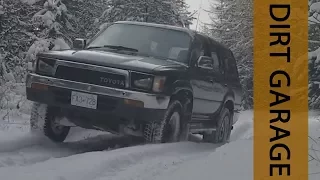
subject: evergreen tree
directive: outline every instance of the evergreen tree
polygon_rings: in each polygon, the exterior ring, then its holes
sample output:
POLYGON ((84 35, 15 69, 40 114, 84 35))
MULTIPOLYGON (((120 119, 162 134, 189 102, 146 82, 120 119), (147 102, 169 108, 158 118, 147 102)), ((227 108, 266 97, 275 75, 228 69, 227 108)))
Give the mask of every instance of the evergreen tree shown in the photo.
POLYGON ((72 42, 72 38, 68 35, 74 30, 70 22, 70 14, 68 14, 66 5, 60 0, 46 0, 39 2, 43 3, 42 9, 35 13, 32 18, 32 24, 35 30, 36 39, 29 49, 26 57, 28 61, 34 61, 37 54, 43 51, 69 48, 69 46, 72 42))
POLYGON ((35 4, 31 5, 17 0, 0 0, 0 86, 9 81, 14 82, 20 82, 24 80, 23 75, 20 75, 24 73, 26 67, 23 59, 26 54, 26 50, 32 43, 35 38, 35 36, 30 16, 34 12, 36 12, 41 9, 35 4))
POLYGON ((320 0, 309 0, 309 54, 309 106, 312 108, 320 108, 320 96, 319 85, 314 83, 315 81, 320 82, 320 42, 319 38, 320 28, 320 0))
POLYGON ((7 92, 13 92, 16 83, 24 83, 27 66, 27 62, 34 61, 37 53, 54 49, 61 49, 68 48, 72 41, 76 37, 89 37, 95 34, 95 29, 94 22, 101 14, 107 5, 105 0, 21 0, 0 0, 0 109, 3 104, 3 98, 7 92))
POLYGON ((70 33, 70 35, 73 39, 78 37, 85 38, 90 38, 95 34, 97 33, 95 25, 95 21, 100 17, 103 11, 107 8, 108 4, 108 0, 65 0, 64 3, 67 7, 72 20, 71 22, 73 30, 71 35, 70 33))
POLYGON ((176 25, 181 26, 190 24, 192 18, 187 10, 187 7, 184 1, 180 0, 179 1, 175 0, 151 0, 153 1, 147 0, 110 0, 108 4, 108 8, 105 10, 100 19, 100 23, 107 23, 119 21, 132 21, 149 22, 161 24, 176 25))

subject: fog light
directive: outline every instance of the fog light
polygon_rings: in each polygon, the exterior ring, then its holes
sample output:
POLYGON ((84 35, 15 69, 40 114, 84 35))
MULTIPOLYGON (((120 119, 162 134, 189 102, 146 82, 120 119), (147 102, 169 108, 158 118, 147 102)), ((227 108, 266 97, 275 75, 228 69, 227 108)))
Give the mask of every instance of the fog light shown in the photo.
POLYGON ((140 101, 132 100, 128 99, 124 99, 124 104, 133 106, 138 107, 144 107, 144 103, 140 101))
POLYGON ((41 84, 37 83, 32 83, 31 87, 32 89, 43 90, 48 90, 48 85, 41 84))

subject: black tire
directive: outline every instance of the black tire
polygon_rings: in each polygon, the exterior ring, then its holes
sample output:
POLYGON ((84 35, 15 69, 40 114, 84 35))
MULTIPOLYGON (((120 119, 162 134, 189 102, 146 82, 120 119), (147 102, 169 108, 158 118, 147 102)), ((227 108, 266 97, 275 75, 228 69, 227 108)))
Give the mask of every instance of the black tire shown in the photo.
POLYGON ((165 114, 163 119, 159 122, 157 121, 153 121, 146 124, 144 130, 144 137, 146 142, 149 143, 166 143, 177 142, 186 140, 188 132, 187 123, 184 123, 184 119, 183 106, 179 101, 175 100, 170 103, 168 108, 165 114), (175 127, 173 127, 174 125, 170 124, 170 123, 174 121, 177 121, 175 122, 175 127), (175 132, 172 132, 169 130, 173 128, 175 128, 175 132), (175 118, 174 120, 172 119, 175 118))
POLYGON ((51 140, 55 142, 63 142, 66 138, 69 133, 70 129, 70 127, 69 127, 58 125, 55 122, 56 117, 56 113, 55 109, 44 104, 37 103, 33 103, 31 111, 30 122, 30 131, 33 132, 41 132, 47 137, 51 140))
POLYGON ((54 108, 48 107, 47 110, 46 114, 45 119, 43 130, 44 134, 50 139, 55 142, 63 142, 66 138, 69 133, 70 129, 70 127, 59 125, 58 126, 55 122, 56 116, 56 112, 54 108))
POLYGON ((229 142, 231 131, 231 114, 229 110, 230 109, 224 108, 221 112, 218 119, 217 125, 217 129, 211 133, 209 134, 203 134, 203 141, 212 143, 217 144, 223 143, 222 144, 229 142))

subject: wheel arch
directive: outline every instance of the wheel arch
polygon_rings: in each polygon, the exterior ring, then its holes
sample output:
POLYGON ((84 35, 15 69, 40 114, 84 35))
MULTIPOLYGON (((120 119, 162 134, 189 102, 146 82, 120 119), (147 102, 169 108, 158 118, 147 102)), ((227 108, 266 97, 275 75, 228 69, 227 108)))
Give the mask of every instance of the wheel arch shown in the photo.
POLYGON ((234 112, 234 106, 235 108, 234 102, 234 98, 230 97, 228 98, 226 98, 224 102, 223 107, 221 110, 225 108, 227 108, 229 111, 231 116, 230 121, 230 125, 233 124, 234 112))
POLYGON ((189 121, 191 120, 191 116, 193 111, 193 98, 194 98, 192 90, 190 88, 182 87, 180 88, 176 88, 173 92, 171 96, 171 100, 169 101, 173 101, 176 100, 180 101, 183 106, 183 112, 185 116, 188 120, 189 121))
POLYGON ((235 99, 235 95, 233 91, 228 91, 228 92, 225 96, 223 102, 221 110, 224 108, 227 108, 230 112, 231 113, 233 114, 234 108, 235 99))

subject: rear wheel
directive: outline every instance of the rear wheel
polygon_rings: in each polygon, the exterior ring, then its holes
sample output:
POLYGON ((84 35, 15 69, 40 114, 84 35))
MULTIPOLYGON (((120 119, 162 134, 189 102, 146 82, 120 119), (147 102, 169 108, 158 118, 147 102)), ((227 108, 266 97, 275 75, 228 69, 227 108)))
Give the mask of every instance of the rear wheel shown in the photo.
POLYGON ((144 131, 144 136, 145 140, 149 143, 165 143, 176 142, 181 141, 186 139, 187 137, 186 133, 187 127, 185 124, 184 119, 183 107, 181 103, 178 100, 171 102, 167 110, 163 119, 159 122, 150 122, 146 124, 144 131))
POLYGON ((218 119, 217 126, 216 130, 211 133, 207 133, 203 135, 203 139, 205 142, 218 143, 227 143, 229 140, 231 132, 231 114, 229 110, 230 109, 224 108, 220 114, 220 115, 218 119))

